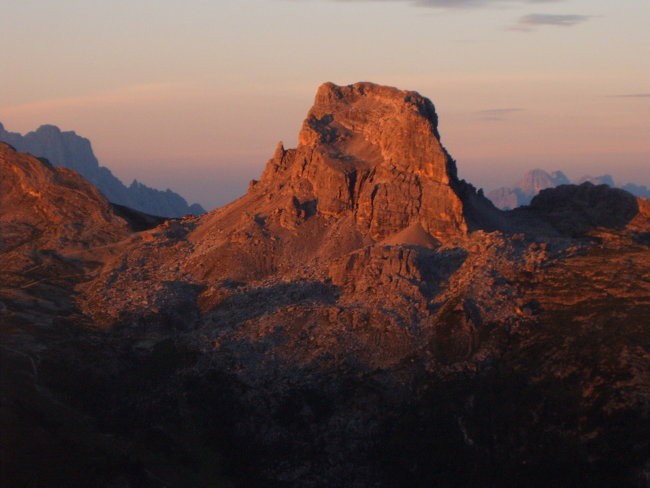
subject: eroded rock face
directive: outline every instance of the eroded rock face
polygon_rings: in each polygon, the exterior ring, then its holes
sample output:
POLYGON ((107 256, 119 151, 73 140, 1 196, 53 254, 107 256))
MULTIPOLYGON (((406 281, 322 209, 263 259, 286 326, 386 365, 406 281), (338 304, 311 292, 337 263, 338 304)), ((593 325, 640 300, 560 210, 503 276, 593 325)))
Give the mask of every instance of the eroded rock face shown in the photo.
POLYGON ((314 105, 304 121, 297 149, 286 150, 280 145, 265 171, 256 191, 292 193, 298 201, 298 206, 313 200, 319 213, 325 215, 340 216, 347 212, 352 212, 356 221, 374 239, 381 239, 401 230, 416 221, 431 235, 442 238, 463 233, 468 229, 464 221, 462 203, 452 188, 456 178, 455 165, 441 145, 437 129, 437 117, 433 103, 416 93, 367 83, 360 83, 342 87, 327 82, 318 89, 314 105))
POLYGON ((126 235, 127 231, 126 222, 114 214, 108 202, 95 187, 73 171, 63 168, 55 168, 48 163, 26 154, 16 152, 11 146, 0 142, 0 226, 1 231, 0 250, 5 251, 27 243, 41 248, 60 249, 106 244, 126 235))
POLYGON ((497 211, 470 185, 458 180, 454 162, 440 143, 434 106, 428 99, 413 92, 367 83, 342 86, 326 83, 319 88, 312 108, 305 119, 296 149, 286 149, 280 142, 259 181, 252 181, 248 193, 240 199, 200 219, 188 238, 194 248, 181 266, 200 280, 236 280, 259 279, 276 275, 308 278, 316 272, 325 273, 327 262, 370 245, 398 245, 414 241, 418 246, 431 247, 465 238, 474 207, 497 211))

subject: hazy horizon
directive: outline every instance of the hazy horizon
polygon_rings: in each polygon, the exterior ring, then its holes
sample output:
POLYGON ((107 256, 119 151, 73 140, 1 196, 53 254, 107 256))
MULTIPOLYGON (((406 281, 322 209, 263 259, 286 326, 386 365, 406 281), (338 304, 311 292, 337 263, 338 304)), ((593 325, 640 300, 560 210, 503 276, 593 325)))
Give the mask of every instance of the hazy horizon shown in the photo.
POLYGON ((47 122, 91 139, 99 161, 127 184, 133 179, 164 189, 168 187, 209 208, 226 203, 245 191, 248 180, 258 177, 280 139, 291 148, 318 86, 327 80, 340 84, 368 81, 414 90, 431 99, 439 112, 441 140, 458 163, 459 176, 486 190, 510 183, 530 169, 562 170, 571 178, 609 173, 621 184, 629 181, 650 186, 650 64, 650 35, 646 26, 650 3, 632 0, 621 6, 600 0, 502 1, 299 0, 149 1, 100 3, 64 0, 55 4, 34 0, 4 8, 0 32, 4 47, 0 59, 11 74, 0 81, 0 120, 9 131, 26 133, 47 122))

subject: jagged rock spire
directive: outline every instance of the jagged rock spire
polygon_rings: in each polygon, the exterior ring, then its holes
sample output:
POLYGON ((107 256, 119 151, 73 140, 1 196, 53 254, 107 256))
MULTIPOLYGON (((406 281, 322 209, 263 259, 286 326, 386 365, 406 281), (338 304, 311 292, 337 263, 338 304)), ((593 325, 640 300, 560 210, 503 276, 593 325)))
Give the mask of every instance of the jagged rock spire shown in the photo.
POLYGON ((341 215, 346 212, 352 212, 358 224, 367 230, 372 238, 380 239, 399 231, 418 221, 425 231, 437 237, 461 233, 467 229, 463 216, 463 204, 453 188, 456 178, 455 165, 440 142, 435 109, 431 101, 414 92, 364 82, 346 86, 325 83, 318 90, 315 101, 304 122, 296 149, 286 150, 280 144, 262 176, 262 184, 254 189, 281 195, 285 200, 289 193, 300 202, 314 200, 317 204, 317 211, 324 215, 341 215))

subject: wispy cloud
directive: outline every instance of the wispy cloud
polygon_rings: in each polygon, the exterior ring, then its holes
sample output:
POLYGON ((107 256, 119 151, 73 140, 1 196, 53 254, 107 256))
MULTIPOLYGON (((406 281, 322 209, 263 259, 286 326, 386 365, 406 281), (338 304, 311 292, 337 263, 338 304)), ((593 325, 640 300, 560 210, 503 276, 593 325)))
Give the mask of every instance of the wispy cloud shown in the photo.
MULTIPOLYGON (((415 6, 435 8, 454 9, 477 8, 508 4, 529 4, 552 3, 560 3, 567 0, 332 0, 330 1, 347 2, 384 3, 388 2, 399 3, 403 3, 415 6)), ((293 0, 296 1, 305 1, 303 0, 293 0)))
POLYGON ((545 14, 533 13, 520 18, 516 24, 510 28, 510 30, 525 31, 530 31, 537 27, 546 26, 569 27, 576 26, 589 20, 592 16, 575 14, 545 14))
POLYGON ((502 121, 507 119, 511 115, 525 111, 525 109, 521 108, 499 108, 495 109, 491 109, 481 110, 476 112, 477 120, 486 121, 502 121))
MULTIPOLYGON (((484 7, 501 4, 529 4, 552 3, 560 3, 567 0, 410 0, 410 2, 416 5, 431 7, 459 8, 476 7, 484 7)), ((384 0, 374 0, 377 1, 386 1, 384 0)))
POLYGON ((637 98, 635 99, 642 98, 650 98, 650 93, 633 93, 631 94, 627 94, 611 95, 610 98, 637 98))
POLYGON ((487 42, 491 42, 490 40, 480 39, 458 39, 451 41, 460 44, 483 44, 487 42))
MULTIPOLYGON (((429 7, 448 8, 460 8, 485 7, 499 4, 510 3, 522 3, 526 4, 530 3, 551 2, 564 0, 397 0, 400 1, 407 1, 414 5, 429 7)), ((365 0, 368 1, 387 1, 385 0, 365 0)))
POLYGON ((4 114, 35 113, 46 113, 57 110, 70 109, 109 107, 124 104, 134 104, 155 102, 183 92, 187 87, 184 83, 160 82, 162 83, 141 84, 122 87, 94 94, 40 100, 18 105, 0 107, 0 111, 4 114))

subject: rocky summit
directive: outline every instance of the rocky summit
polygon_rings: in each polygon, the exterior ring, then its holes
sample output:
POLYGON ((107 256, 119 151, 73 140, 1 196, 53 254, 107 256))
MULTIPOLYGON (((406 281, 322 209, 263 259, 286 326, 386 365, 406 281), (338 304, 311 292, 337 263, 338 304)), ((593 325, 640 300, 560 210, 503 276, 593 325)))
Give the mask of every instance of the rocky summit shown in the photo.
POLYGON ((437 128, 438 122, 433 103, 416 93, 365 83, 342 87, 329 83, 320 87, 300 134, 298 148, 287 151, 280 145, 262 177, 260 191, 276 193, 285 186, 285 193, 300 205, 316 201, 319 214, 341 217, 348 212, 362 232, 374 239, 385 237, 418 221, 428 233, 439 236, 453 235, 466 231, 461 201, 452 188, 456 180, 455 165, 440 142, 437 128))
POLYGON ((2 360, 2 481, 6 486, 197 487, 448 487, 647 486, 650 478, 650 298, 650 203, 624 191, 590 183, 545 189, 526 207, 502 212, 456 173, 456 164, 442 144, 434 104, 417 93, 366 83, 343 86, 321 85, 293 150, 279 144, 260 178, 240 200, 202 216, 171 220, 158 219, 110 204, 81 177, 1 145, 0 329, 2 360))

